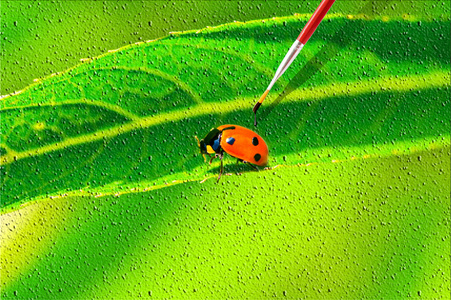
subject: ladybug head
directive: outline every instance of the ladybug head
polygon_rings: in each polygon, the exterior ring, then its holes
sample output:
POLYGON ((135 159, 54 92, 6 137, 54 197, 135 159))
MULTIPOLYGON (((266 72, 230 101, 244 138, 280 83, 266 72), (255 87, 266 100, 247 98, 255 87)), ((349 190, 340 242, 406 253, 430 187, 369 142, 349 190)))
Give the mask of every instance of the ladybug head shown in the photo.
POLYGON ((205 160, 205 154, 209 155, 218 153, 221 151, 220 144, 221 131, 215 128, 213 128, 205 137, 205 138, 200 140, 200 142, 196 135, 196 137, 195 137, 198 143, 199 148, 201 153, 204 157, 205 160))
POLYGON ((200 140, 199 144, 200 152, 203 154, 209 154, 207 148, 207 146, 203 139, 201 140, 200 140))
POLYGON ((204 141, 204 139, 200 140, 199 140, 197 136, 195 136, 196 140, 197 140, 198 146, 200 149, 200 151, 202 155, 203 156, 205 161, 206 161, 205 154, 208 154, 206 144, 204 141))

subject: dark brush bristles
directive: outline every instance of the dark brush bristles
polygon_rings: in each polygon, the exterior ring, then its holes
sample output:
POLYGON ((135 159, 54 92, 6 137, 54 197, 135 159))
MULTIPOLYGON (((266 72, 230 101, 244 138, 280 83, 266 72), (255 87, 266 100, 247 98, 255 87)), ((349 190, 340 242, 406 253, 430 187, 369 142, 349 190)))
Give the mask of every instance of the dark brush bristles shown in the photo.
POLYGON ((258 109, 261 105, 261 102, 257 102, 253 108, 253 111, 256 115, 256 113, 258 109))
POLYGON ((258 126, 257 125, 256 115, 257 111, 268 94, 269 93, 269 89, 265 91, 253 108, 253 111, 255 115, 254 126, 258 126))

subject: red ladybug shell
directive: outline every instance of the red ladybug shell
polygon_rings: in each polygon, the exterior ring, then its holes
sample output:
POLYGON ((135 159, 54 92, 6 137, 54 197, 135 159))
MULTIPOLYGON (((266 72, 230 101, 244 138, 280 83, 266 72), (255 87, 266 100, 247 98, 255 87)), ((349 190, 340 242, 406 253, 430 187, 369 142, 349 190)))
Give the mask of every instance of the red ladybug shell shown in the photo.
POLYGON ((268 162, 268 148, 264 140, 256 133, 251 130, 241 126, 235 125, 223 125, 216 128, 222 132, 222 135, 220 145, 224 151, 232 156, 247 162, 260 166, 266 166, 268 162), (235 129, 227 129, 223 131, 222 130, 228 127, 235 127, 235 129))

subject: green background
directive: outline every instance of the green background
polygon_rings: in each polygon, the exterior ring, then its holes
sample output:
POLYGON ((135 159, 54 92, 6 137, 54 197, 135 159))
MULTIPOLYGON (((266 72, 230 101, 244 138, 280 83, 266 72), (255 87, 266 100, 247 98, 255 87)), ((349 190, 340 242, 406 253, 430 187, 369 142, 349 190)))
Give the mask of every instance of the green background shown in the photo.
POLYGON ((191 298, 404 298, 409 297, 450 298, 450 107, 449 28, 450 2, 418 1, 365 1, 337 1, 289 71, 281 78, 260 110, 258 128, 252 128, 252 106, 268 84, 278 64, 308 18, 302 14, 313 12, 318 1, 223 2, 219 1, 50 2, 2 1, 1 94, 23 91, 2 99, 1 122, 2 137, 1 298, 191 298), (225 158, 226 175, 216 184, 219 163, 204 164, 193 136, 203 137, 211 127, 233 122, 254 129, 265 138, 270 150, 270 168, 258 172, 225 158), (216 27, 222 23, 257 20, 216 27), (99 57, 80 64, 80 58, 99 57), (169 31, 189 31, 168 36, 169 31))
MULTIPOLYGON (((0 1, 1 22, 1 95, 5 95, 22 89, 32 83, 33 79, 44 77, 52 73, 63 71, 79 63, 80 59, 93 57, 123 46, 164 36, 170 32, 194 29, 201 29, 207 26, 214 26, 235 21, 244 21, 292 15, 296 13, 312 13, 318 5, 317 1, 103 1, 0 1)), ((446 18, 449 14, 449 1, 388 1, 384 8, 384 15, 399 16, 406 14, 420 15, 424 18, 446 18)), ((366 1, 336 1, 333 6, 333 13, 357 13, 366 1)), ((379 15, 378 6, 374 10, 374 15, 379 15)))

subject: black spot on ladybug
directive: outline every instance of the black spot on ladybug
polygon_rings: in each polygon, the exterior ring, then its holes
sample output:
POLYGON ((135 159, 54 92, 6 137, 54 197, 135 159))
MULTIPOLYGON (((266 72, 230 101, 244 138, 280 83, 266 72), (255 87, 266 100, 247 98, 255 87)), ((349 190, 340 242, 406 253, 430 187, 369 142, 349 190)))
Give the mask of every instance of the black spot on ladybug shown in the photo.
POLYGON ((231 145, 233 145, 235 141, 236 140, 232 137, 228 137, 226 140, 227 143, 231 145))
POLYGON ((254 155, 255 162, 256 160, 257 162, 261 159, 261 155, 257 153, 257 154, 254 155))
POLYGON ((255 147, 256 146, 260 143, 259 142, 257 137, 253 137, 252 139, 252 143, 255 147))

